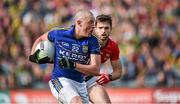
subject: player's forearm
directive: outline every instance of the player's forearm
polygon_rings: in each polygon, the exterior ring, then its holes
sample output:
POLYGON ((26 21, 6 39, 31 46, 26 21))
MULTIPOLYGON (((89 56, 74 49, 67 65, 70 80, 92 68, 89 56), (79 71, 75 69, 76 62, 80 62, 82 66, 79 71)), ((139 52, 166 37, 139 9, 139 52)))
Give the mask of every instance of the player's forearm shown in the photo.
POLYGON ((112 77, 111 76, 111 80, 116 80, 120 78, 121 76, 121 69, 118 69, 118 70, 111 73, 112 77))
POLYGON ((76 63, 76 70, 77 70, 85 74, 90 75, 95 75, 95 76, 99 75, 100 69, 100 64, 92 65, 85 65, 76 63))
POLYGON ((95 76, 99 75, 101 62, 101 59, 99 54, 91 54, 90 57, 90 63, 88 65, 80 64, 76 63, 76 70, 77 70, 85 74, 90 75, 95 75, 95 76))
POLYGON ((120 60, 113 60, 115 61, 111 61, 112 69, 113 67, 113 72, 111 73, 112 77, 111 80, 115 80, 120 78, 121 76, 122 70, 122 66, 120 62, 118 61, 120 60))

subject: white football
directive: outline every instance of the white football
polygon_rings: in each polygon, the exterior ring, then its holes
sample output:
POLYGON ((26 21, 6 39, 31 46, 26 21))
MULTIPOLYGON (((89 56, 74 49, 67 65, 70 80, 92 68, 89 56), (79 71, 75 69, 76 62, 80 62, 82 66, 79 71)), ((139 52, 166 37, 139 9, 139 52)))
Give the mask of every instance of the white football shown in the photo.
POLYGON ((40 49, 40 53, 38 55, 38 59, 39 59, 43 58, 47 56, 51 59, 49 60, 53 60, 54 58, 55 51, 54 44, 48 40, 43 41, 39 42, 35 48, 35 51, 39 49, 40 49))

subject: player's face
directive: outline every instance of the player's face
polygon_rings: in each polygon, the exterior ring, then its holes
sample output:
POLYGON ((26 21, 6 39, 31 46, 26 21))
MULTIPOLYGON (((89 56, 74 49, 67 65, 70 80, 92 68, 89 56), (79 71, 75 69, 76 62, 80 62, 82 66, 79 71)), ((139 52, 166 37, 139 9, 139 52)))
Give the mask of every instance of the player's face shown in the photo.
POLYGON ((81 22, 81 28, 82 32, 81 30, 82 33, 80 33, 84 36, 82 37, 87 37, 91 35, 92 35, 92 34, 94 27, 94 17, 87 17, 86 19, 81 22))
POLYGON ((111 32, 111 27, 109 23, 107 22, 97 22, 95 29, 95 33, 98 38, 100 41, 101 42, 103 42, 107 40, 111 32))

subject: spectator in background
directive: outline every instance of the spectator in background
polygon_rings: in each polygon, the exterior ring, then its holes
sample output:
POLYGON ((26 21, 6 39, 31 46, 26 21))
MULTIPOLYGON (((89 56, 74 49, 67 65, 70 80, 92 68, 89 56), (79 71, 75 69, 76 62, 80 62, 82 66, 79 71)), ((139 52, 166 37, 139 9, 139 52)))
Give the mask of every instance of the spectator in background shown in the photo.
POLYGON ((6 90, 8 88, 7 79, 5 75, 6 75, 3 70, 1 65, 0 67, 0 90, 6 90))

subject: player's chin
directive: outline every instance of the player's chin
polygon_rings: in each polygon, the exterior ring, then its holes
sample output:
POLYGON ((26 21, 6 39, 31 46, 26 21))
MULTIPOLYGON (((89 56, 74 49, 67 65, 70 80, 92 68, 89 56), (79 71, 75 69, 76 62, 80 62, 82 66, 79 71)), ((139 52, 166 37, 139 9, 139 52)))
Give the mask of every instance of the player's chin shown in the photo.
POLYGON ((86 38, 90 36, 90 34, 86 34, 88 35, 83 35, 83 38, 86 38))
POLYGON ((108 38, 104 36, 105 37, 101 37, 101 40, 104 41, 108 38))
POLYGON ((92 35, 93 33, 94 32, 90 31, 87 36, 88 37, 92 35))

